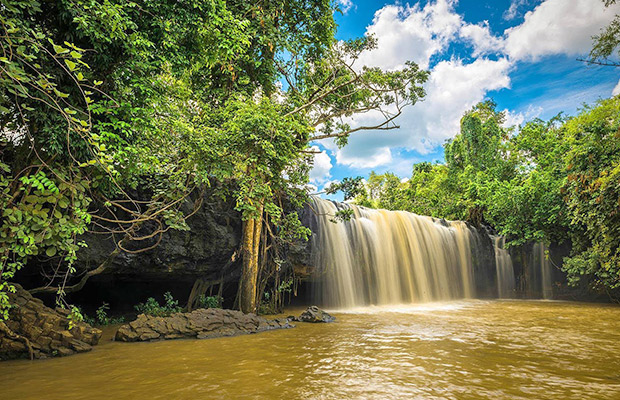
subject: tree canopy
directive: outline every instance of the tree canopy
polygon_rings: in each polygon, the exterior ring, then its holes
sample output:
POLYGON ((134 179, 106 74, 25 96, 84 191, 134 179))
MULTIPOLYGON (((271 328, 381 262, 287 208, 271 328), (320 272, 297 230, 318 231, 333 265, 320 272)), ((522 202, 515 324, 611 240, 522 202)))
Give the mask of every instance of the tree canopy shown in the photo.
POLYGON ((568 118, 560 115, 548 121, 536 119, 518 128, 505 128, 503 113, 496 111, 495 104, 489 101, 479 104, 462 116, 460 134, 445 143, 445 164, 418 163, 413 165, 412 177, 403 183, 393 174, 371 174, 356 202, 364 206, 404 210, 440 218, 465 220, 475 224, 486 224, 507 237, 507 246, 517 246, 530 242, 561 243, 568 240, 572 245, 572 255, 565 259, 563 267, 572 284, 585 280, 593 288, 617 296, 620 285, 619 251, 620 247, 620 133, 620 97, 616 97, 583 108, 577 116, 568 118))
POLYGON ((422 86, 428 75, 411 62, 400 70, 388 71, 358 65, 359 55, 375 46, 372 36, 348 41, 336 41, 334 15, 338 8, 329 0, 273 2, 267 1, 250 2, 234 0, 128 1, 64 0, 52 2, 1 0, 0 5, 0 124, 2 155, 2 204, 0 297, 10 288, 6 282, 32 258, 57 267, 45 272, 49 279, 44 291, 57 291, 62 305, 65 290, 81 288, 87 278, 106 269, 107 259, 73 284, 74 264, 83 232, 113 235, 118 246, 112 257, 123 251, 140 252, 153 248, 169 229, 188 229, 185 221, 200 205, 200 195, 189 213, 182 207, 192 195, 216 183, 224 185, 218 195, 234 197, 244 222, 242 246, 243 270, 239 304, 244 311, 255 311, 260 294, 257 285, 278 272, 274 244, 308 235, 293 211, 285 212, 281 198, 298 205, 308 194, 304 188, 312 162, 309 142, 334 138, 341 147, 352 133, 367 129, 394 129, 400 112, 424 96, 422 86), (370 127, 351 124, 351 116, 379 111, 385 118, 370 127))

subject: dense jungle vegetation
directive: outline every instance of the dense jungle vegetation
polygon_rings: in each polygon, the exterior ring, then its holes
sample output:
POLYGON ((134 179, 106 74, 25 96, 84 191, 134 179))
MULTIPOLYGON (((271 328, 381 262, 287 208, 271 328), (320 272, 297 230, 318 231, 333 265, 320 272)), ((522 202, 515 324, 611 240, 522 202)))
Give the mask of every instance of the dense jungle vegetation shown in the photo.
MULTIPOLYGON (((217 196, 234 199, 244 221, 240 252, 243 268, 237 304, 244 312, 256 311, 266 284, 281 285, 279 251, 285 243, 309 236, 295 212, 285 212, 284 201, 300 207, 308 197, 306 185, 314 154, 308 143, 329 139, 344 147, 350 134, 363 130, 394 129, 403 108, 411 106, 424 97, 423 85, 429 75, 411 61, 401 70, 388 71, 356 65, 360 54, 376 45, 372 36, 344 42, 335 40, 337 6, 329 0, 256 1, 226 0, 101 1, 89 0, 0 0, 0 186, 0 317, 7 317, 7 291, 16 272, 27 265, 45 265, 46 285, 32 292, 57 292, 59 305, 70 307, 63 295, 82 288, 88 278, 104 271, 112 258, 122 252, 141 252, 155 247, 161 235, 171 229, 187 230, 186 219, 201 206, 201 194, 209 187, 217 196), (89 245, 80 238, 87 232, 113 236, 118 246, 101 264, 76 278, 74 265, 80 248, 89 245), (352 126, 347 123, 353 115, 380 111, 385 119, 374 126, 352 126), (182 207, 195 198, 189 213, 182 207)), ((575 254, 564 265, 573 280, 585 275, 597 286, 614 290, 620 286, 620 137, 618 131, 618 97, 585 109, 578 117, 529 122, 517 131, 503 127, 503 117, 490 101, 479 105, 463 117, 461 133, 445 146, 446 164, 417 164, 407 184, 390 174, 370 176, 367 192, 359 194, 355 201, 370 206, 405 210, 441 217, 489 223, 516 244, 529 240, 572 240, 575 254)), ((617 31, 599 39, 609 45, 594 47, 593 60, 608 57, 615 51, 617 31)))
POLYGON ((355 203, 369 207, 411 211, 418 214, 456 220, 465 220, 477 225, 486 223, 508 238, 507 244, 513 246, 531 241, 561 243, 568 240, 572 245, 572 256, 565 259, 563 268, 572 284, 584 279, 595 289, 617 294, 620 283, 620 97, 614 97, 583 108, 576 117, 558 116, 548 121, 536 119, 518 127, 504 127, 504 112, 498 112, 492 100, 479 104, 462 117, 460 133, 444 144, 445 164, 424 162, 413 165, 412 176, 405 183, 392 173, 379 174, 371 173, 366 185, 356 185, 355 203))
MULTIPOLYGON (((256 311, 259 295, 268 280, 279 286, 278 250, 285 241, 308 237, 309 231, 301 225, 295 212, 285 213, 282 199, 299 206, 307 197, 306 184, 313 155, 308 142, 332 138, 344 146, 350 133, 365 129, 392 129, 401 110, 425 95, 421 85, 428 75, 413 63, 398 71, 387 71, 355 65, 360 53, 376 45, 372 37, 343 42, 335 41, 334 3, 328 0, 255 2, 214 0, 152 1, 22 1, 2 0, 0 7, 0 71, 1 193, 2 223, 0 227, 0 309, 6 318, 8 281, 31 260, 46 266, 47 285, 31 292, 57 292, 59 305, 67 306, 64 294, 82 288, 87 278, 105 271, 110 259, 122 252, 141 252, 156 246, 161 235, 171 229, 188 229, 185 220, 194 213, 181 210, 191 196, 212 187, 216 196, 234 198, 244 221, 240 253, 244 267, 237 303, 244 312, 256 311), (113 235, 118 247, 106 260, 76 280, 74 264, 79 248, 88 245, 79 238, 85 232, 113 235), (375 126, 350 127, 343 118, 375 110, 382 110, 386 120, 375 126)), ((194 195, 193 211, 199 209, 201 196, 194 195)))

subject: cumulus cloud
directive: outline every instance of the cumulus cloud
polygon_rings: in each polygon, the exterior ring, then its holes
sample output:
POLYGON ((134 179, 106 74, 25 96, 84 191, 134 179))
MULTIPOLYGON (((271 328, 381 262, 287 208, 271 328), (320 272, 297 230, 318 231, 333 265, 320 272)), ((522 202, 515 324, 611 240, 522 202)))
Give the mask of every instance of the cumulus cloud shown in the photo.
POLYGON ((314 154, 313 167, 310 172, 309 177, 311 182, 316 185, 321 185, 325 182, 329 180, 331 176, 330 172, 332 167, 331 159, 325 150, 321 151, 318 146, 312 146, 311 150, 319 153, 314 154))
POLYGON ((531 2, 528 0, 512 0, 509 9, 504 12, 503 17, 504 19, 508 21, 516 19, 520 14, 521 8, 531 2))
POLYGON ((359 168, 373 168, 395 162, 391 148, 403 148, 424 154, 428 153, 446 140, 458 133, 460 120, 463 113, 484 99, 488 91, 509 87, 510 81, 508 75, 510 64, 507 59, 491 60, 482 58, 467 64, 457 59, 439 62, 432 70, 429 80, 426 85, 427 95, 424 101, 405 110, 398 120, 401 129, 393 131, 370 131, 352 135, 347 146, 336 151, 337 163, 359 168))
POLYGON ((504 41, 500 38, 493 35, 490 31, 488 21, 485 21, 481 24, 464 24, 460 29, 460 36, 471 43, 474 47, 473 56, 476 57, 490 53, 496 53, 502 50, 504 46, 504 41))
MULTIPOLYGON (((432 0, 424 5, 386 5, 375 13, 372 23, 366 28, 366 34, 376 36, 378 48, 363 54, 359 60, 361 64, 391 70, 402 68, 408 59, 431 71, 429 80, 425 85, 427 95, 424 101, 406 109, 398 120, 399 130, 358 132, 352 135, 347 146, 339 150, 333 143, 322 143, 335 158, 338 164, 361 169, 380 168, 388 164, 393 171, 397 164, 402 171, 410 170, 411 160, 400 156, 401 150, 413 150, 426 155, 458 133, 460 120, 464 112, 487 97, 488 92, 511 87, 510 73, 518 61, 535 61, 544 56, 556 54, 574 55, 587 53, 591 45, 591 37, 612 20, 620 5, 606 9, 600 0, 513 0, 504 17, 508 20, 516 18, 526 5, 538 2, 537 7, 525 14, 522 24, 495 35, 486 21, 478 24, 467 23, 455 10, 456 0, 432 0), (455 42, 470 43, 472 61, 455 58, 438 61, 455 42)), ((541 114, 543 109, 539 107, 515 113, 507 112, 507 125, 518 125, 541 114)), ((369 112, 350 121, 352 126, 376 124, 380 116, 369 112)), ((329 173, 319 172, 321 167, 316 167, 318 175, 324 176, 323 181, 329 180, 329 173)), ((620 95, 620 81, 613 92, 620 95)))
POLYGON ((592 43, 591 37, 599 33, 600 29, 610 23, 620 8, 620 4, 606 8, 601 0, 546 0, 540 4, 533 10, 526 13, 524 21, 521 25, 507 29, 504 33, 506 42, 505 50, 512 60, 538 60, 541 56, 558 54, 577 55, 587 53, 591 47, 592 43))
POLYGON ((337 4, 339 5, 341 10, 343 14, 347 14, 354 6, 354 4, 352 0, 337 0, 337 4))
POLYGON ((454 0, 438 0, 434 2, 430 2, 422 8, 419 4, 412 6, 389 5, 384 7, 376 12, 372 23, 366 30, 366 35, 374 35, 378 41, 378 48, 361 56, 360 64, 392 69, 401 68, 406 60, 413 60, 423 68, 427 68, 432 56, 444 50, 456 35, 462 23, 462 17, 453 11, 454 0))
POLYGON ((505 121, 503 126, 507 128, 522 125, 524 122, 529 121, 540 116, 543 111, 543 107, 530 105, 526 111, 522 112, 513 112, 509 110, 504 110, 506 117, 505 121))
POLYGON ((620 94, 620 81, 619 81, 612 91, 612 96, 616 96, 620 94))
MULTIPOLYGON (((444 60, 432 65, 430 79, 425 85, 427 95, 424 101, 404 110, 398 121, 402 129, 390 131, 375 131, 359 132, 351 136, 348 145, 341 149, 332 144, 326 144, 327 148, 332 151, 338 164, 363 169, 375 168, 387 165, 394 169, 397 164, 403 172, 409 173, 411 162, 400 157, 397 149, 413 150, 426 155, 458 132, 460 118, 465 111, 484 99, 488 91, 509 87, 510 62, 501 56, 497 61, 481 57, 468 64, 459 59, 444 60)), ((462 18, 454 9, 455 1, 437 0, 423 6, 404 6, 394 5, 386 6, 376 12, 373 22, 367 29, 367 33, 375 36, 378 41, 378 48, 362 56, 361 63, 386 69, 396 69, 402 67, 407 60, 412 60, 427 69, 433 56, 444 51, 453 40, 464 39, 472 43, 476 56, 500 50, 502 41, 492 35, 487 24, 476 25, 465 23, 462 18)), ((367 113, 351 121, 352 126, 374 125, 382 118, 380 114, 367 113)))

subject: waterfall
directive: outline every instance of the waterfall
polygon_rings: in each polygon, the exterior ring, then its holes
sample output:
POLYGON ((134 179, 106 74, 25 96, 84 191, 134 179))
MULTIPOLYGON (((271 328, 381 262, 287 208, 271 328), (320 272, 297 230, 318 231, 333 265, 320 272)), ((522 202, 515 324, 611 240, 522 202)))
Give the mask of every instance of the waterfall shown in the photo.
POLYGON ((540 285, 542 297, 544 299, 553 299, 552 280, 552 274, 551 265, 546 253, 547 253, 547 246, 543 243, 535 243, 533 249, 533 253, 535 261, 534 265, 538 269, 538 273, 540 277, 540 285))
POLYGON ((472 232, 463 221, 446 221, 402 211, 375 210, 313 198, 311 207, 318 218, 317 232, 313 237, 313 252, 319 276, 316 277, 316 294, 320 302, 328 306, 343 308, 373 304, 394 304, 433 301, 475 297, 475 291, 472 262, 472 232), (351 208, 353 213, 351 221, 331 223, 339 208, 351 208))
POLYGON ((498 298, 505 298, 512 297, 515 289, 515 278, 512 260, 508 251, 504 249, 505 239, 503 236, 494 236, 494 243, 496 267, 497 278, 498 298))

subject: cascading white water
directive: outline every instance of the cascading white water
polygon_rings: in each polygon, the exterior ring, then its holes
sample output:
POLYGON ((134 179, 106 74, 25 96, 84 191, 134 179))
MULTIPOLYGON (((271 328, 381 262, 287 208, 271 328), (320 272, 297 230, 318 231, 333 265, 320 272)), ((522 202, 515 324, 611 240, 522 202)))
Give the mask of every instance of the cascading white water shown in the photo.
POLYGON ((533 249, 534 256, 535 260, 535 267, 538 268, 540 276, 540 283, 542 295, 543 299, 553 299, 552 278, 552 274, 551 265, 549 260, 547 256, 547 246, 543 243, 535 243, 533 249))
POLYGON ((317 277, 317 294, 320 302, 331 307, 343 308, 373 304, 391 304, 433 301, 475 297, 472 262, 471 232, 465 223, 458 221, 446 221, 402 211, 375 210, 351 205, 340 205, 353 209, 351 221, 332 223, 338 207, 335 203, 313 197, 312 207, 319 219, 318 231, 313 240, 314 252, 321 276, 317 277))
POLYGON ((498 298, 507 298, 512 297, 515 289, 515 278, 513 265, 511 257, 508 251, 504 249, 505 239, 503 236, 495 236, 494 238, 495 257, 496 265, 497 278, 498 298))

